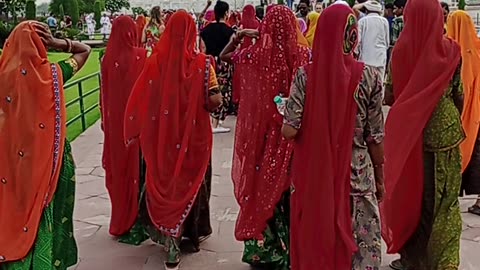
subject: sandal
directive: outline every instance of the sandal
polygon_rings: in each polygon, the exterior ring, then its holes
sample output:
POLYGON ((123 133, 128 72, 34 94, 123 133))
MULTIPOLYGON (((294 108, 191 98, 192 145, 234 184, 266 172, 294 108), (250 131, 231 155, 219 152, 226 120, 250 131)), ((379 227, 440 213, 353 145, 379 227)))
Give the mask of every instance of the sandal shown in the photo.
POLYGON ((389 267, 395 270, 407 270, 407 267, 404 266, 402 260, 403 259, 398 259, 396 260, 395 260, 391 263, 390 263, 389 267))
POLYGON ((480 206, 479 206, 475 204, 475 205, 472 206, 468 208, 468 212, 472 214, 480 216, 480 206))

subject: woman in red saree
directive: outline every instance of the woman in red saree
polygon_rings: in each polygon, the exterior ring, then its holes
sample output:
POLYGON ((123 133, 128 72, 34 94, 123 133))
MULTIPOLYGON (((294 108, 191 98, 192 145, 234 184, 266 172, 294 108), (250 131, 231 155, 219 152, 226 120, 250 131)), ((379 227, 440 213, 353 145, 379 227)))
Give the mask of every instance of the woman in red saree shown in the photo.
POLYGON ((273 101, 277 95, 288 96, 292 77, 297 68, 307 63, 309 59, 309 49, 298 44, 295 15, 286 6, 275 6, 269 11, 259 27, 259 39, 253 46, 234 52, 244 35, 249 34, 256 31, 244 30, 230 42, 220 57, 225 61, 233 61, 236 73, 240 76, 235 87, 240 90, 240 103, 236 129, 232 174, 237 202, 240 206, 235 232, 236 239, 245 242, 243 261, 253 265, 270 265, 279 270, 289 269, 289 193, 290 183, 287 171, 289 166, 293 148, 293 144, 281 136, 282 117, 273 101))
POLYGON ((75 166, 67 137, 65 100, 63 85, 69 79, 85 64, 91 49, 82 43, 53 38, 47 25, 31 21, 21 23, 13 30, 5 44, 0 60, 0 153, 0 244, 0 270, 56 269, 65 270, 77 263, 77 248, 73 233, 73 214, 75 194, 75 166), (71 57, 57 63, 50 63, 47 57, 47 48, 72 53, 71 57))
POLYGON ((139 15, 136 20, 136 25, 137 37, 138 45, 141 45, 142 43, 142 39, 143 31, 145 27, 146 23, 147 25, 147 20, 145 16, 143 15, 139 15))
POLYGON ((196 51, 197 32, 195 23, 190 15, 182 10, 173 14, 160 41, 157 45, 152 55, 147 61, 143 71, 134 87, 128 102, 125 117, 125 138, 130 145, 139 140, 146 165, 144 190, 146 194, 141 198, 139 226, 131 230, 133 234, 140 231, 165 247, 168 252, 167 267, 176 267, 180 261, 180 250, 179 246, 182 236, 188 237, 198 251, 200 239, 210 235, 212 231, 209 220, 208 203, 209 191, 207 182, 212 175, 207 175, 212 147, 212 134, 208 109, 215 109, 222 103, 211 59, 205 55, 196 51))
POLYGON ((357 61, 353 55, 358 39, 357 21, 353 10, 346 5, 334 4, 323 12, 319 20, 313 44, 312 63, 298 70, 294 80, 289 99, 286 104, 285 123, 282 132, 286 137, 296 139, 291 173, 293 181, 291 226, 292 256, 292 269, 297 270, 324 269, 329 270, 356 270, 379 269, 381 264, 381 242, 380 219, 378 203, 383 194, 383 137, 382 86, 379 72, 357 61))
POLYGON ((110 228, 110 234, 117 236, 127 233, 135 223, 138 213, 139 180, 140 174, 139 170, 140 152, 138 143, 133 143, 127 147, 124 142, 124 118, 127 102, 133 87, 144 66, 147 54, 146 50, 136 46, 137 36, 136 26, 133 20, 127 16, 121 16, 114 21, 110 38, 101 66, 102 77, 101 98, 102 125, 104 133, 103 164, 106 174, 105 178, 112 205, 112 210, 110 228))
MULTIPOLYGON (((260 24, 257 18, 256 19, 255 9, 253 5, 246 5, 243 10, 242 14, 242 18, 240 24, 240 28, 243 29, 258 29, 258 28, 260 24)), ((247 48, 253 44, 253 40, 249 37, 245 37, 241 45, 241 49, 247 48)))
POLYGON ((387 195, 382 205, 382 234, 387 244, 389 253, 401 252, 406 266, 411 269, 434 270, 458 269, 460 257, 459 249, 462 226, 458 199, 462 179, 460 145, 464 138, 460 115, 463 105, 463 94, 460 86, 461 60, 461 49, 455 42, 444 35, 444 21, 443 12, 439 2, 435 0, 409 0, 404 13, 405 26, 392 54, 391 65, 391 78, 387 79, 386 97, 394 97, 394 100, 386 100, 387 104, 392 105, 386 123, 385 157, 386 155, 385 174, 387 195))

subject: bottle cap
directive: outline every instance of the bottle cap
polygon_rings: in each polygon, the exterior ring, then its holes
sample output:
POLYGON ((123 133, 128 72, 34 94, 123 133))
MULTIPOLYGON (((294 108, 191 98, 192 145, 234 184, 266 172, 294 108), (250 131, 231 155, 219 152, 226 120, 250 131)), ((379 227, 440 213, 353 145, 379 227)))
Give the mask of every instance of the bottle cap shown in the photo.
POLYGON ((276 104, 281 104, 283 101, 282 97, 278 96, 275 96, 274 101, 276 104))

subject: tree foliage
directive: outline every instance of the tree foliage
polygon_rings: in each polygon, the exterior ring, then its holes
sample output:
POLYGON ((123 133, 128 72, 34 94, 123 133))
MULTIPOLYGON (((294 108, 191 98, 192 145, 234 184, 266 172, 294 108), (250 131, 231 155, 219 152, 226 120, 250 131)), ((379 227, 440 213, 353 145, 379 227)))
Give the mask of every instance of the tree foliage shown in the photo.
POLYGON ((26 19, 31 20, 35 20, 36 18, 36 5, 34 0, 28 0, 26 4, 26 19))
POLYGON ((71 16, 72 21, 72 25, 75 29, 79 20, 79 8, 77 0, 70 0, 71 2, 71 10, 69 15, 71 16))
POLYGON ((100 23, 102 8, 102 3, 98 0, 97 0, 94 5, 94 18, 96 22, 97 27, 100 27, 100 23))
POLYGON ((130 4, 128 0, 105 0, 105 9, 111 13, 113 14, 113 13, 121 11, 124 8, 128 9, 130 8, 130 4))
POLYGON ((15 22, 17 21, 18 16, 22 16, 24 13, 26 5, 26 0, 5 0, 2 12, 3 12, 8 15, 12 16, 15 22))
POLYGON ((132 11, 135 16, 145 14, 147 13, 147 11, 141 7, 134 7, 133 6, 132 11))
POLYGON ((64 9, 63 4, 60 4, 59 7, 58 11, 58 15, 62 18, 65 16, 65 12, 64 9))
POLYGON ((464 0, 459 0, 458 5, 458 9, 461 10, 465 10, 466 5, 466 1, 464 0))

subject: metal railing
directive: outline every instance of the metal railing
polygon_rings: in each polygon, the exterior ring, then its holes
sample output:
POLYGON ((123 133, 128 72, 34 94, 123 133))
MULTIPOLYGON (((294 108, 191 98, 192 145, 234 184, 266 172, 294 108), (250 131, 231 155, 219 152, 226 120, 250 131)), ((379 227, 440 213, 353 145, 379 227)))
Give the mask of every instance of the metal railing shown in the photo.
POLYGON ((79 104, 79 114, 69 119, 66 123, 67 127, 78 121, 81 121, 81 126, 82 132, 88 128, 86 115, 90 112, 94 110, 99 107, 99 102, 97 101, 92 105, 86 108, 85 107, 85 99, 90 96, 94 94, 99 92, 100 88, 100 73, 98 72, 78 79, 68 83, 64 87, 65 91, 70 91, 68 90, 76 87, 77 85, 78 96, 70 100, 66 104, 67 109, 75 104, 79 104), (84 83, 96 77, 98 82, 96 85, 93 89, 84 89, 84 83))

